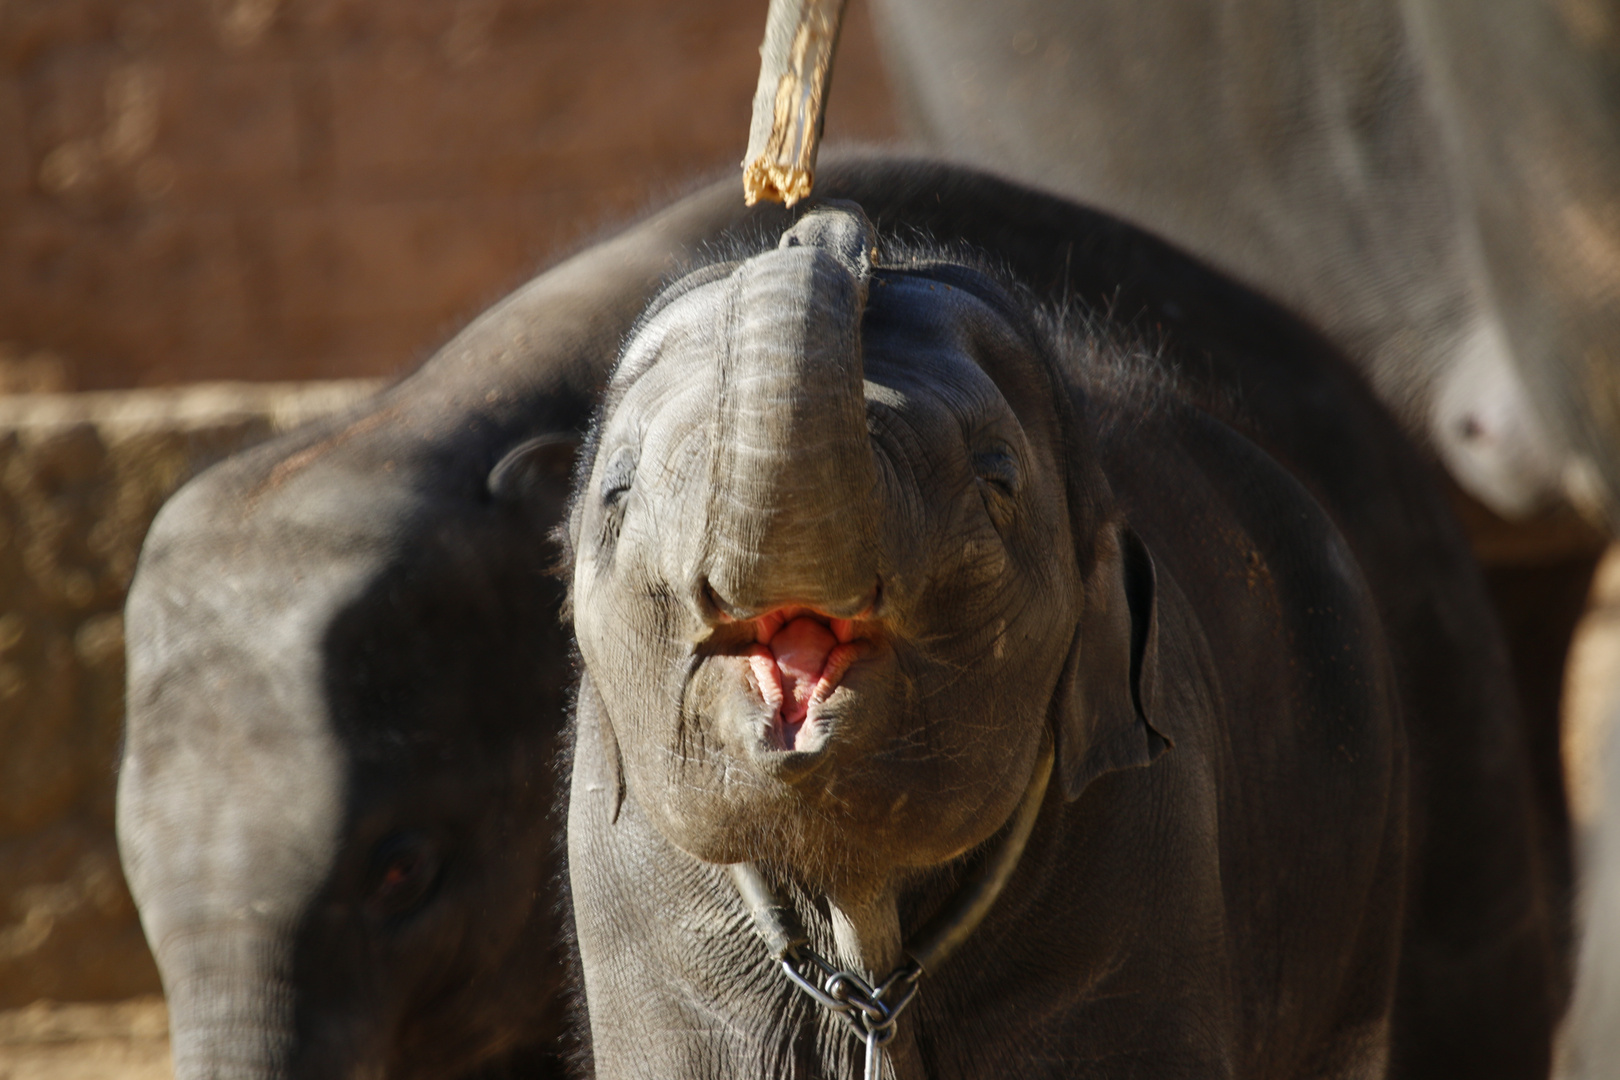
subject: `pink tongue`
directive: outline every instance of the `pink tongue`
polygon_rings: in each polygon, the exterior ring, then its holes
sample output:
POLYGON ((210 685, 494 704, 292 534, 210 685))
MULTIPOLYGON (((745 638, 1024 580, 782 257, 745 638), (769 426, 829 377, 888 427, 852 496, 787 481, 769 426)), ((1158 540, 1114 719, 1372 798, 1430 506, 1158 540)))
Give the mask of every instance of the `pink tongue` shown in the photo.
POLYGON ((808 617, 798 617, 788 622, 773 636, 768 644, 781 672, 784 718, 791 722, 802 720, 806 713, 811 696, 824 669, 829 655, 838 643, 830 629, 819 620, 808 617))

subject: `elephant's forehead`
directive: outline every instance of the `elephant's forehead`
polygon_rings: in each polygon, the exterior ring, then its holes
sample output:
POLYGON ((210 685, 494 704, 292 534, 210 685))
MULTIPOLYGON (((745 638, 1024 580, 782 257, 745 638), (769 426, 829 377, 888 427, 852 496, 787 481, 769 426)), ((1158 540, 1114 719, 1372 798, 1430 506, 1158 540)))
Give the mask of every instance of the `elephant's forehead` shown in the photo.
POLYGON ((708 430, 719 391, 718 360, 705 355, 652 367, 628 389, 606 425, 603 442, 605 449, 627 445, 640 447, 642 462, 672 460, 679 456, 680 448, 696 434, 708 430))
POLYGON ((910 414, 944 409, 963 416, 974 416, 1005 409, 1005 403, 997 384, 969 352, 956 340, 907 338, 898 340, 875 335, 864 343, 865 378, 864 387, 866 401, 897 413, 910 414))
POLYGON ((962 415, 978 415, 1005 410, 1008 405, 998 381, 1003 359, 1012 354, 1028 360, 1028 349, 1018 333, 991 307, 966 290, 921 276, 879 279, 872 289, 863 328, 863 348, 869 399, 894 408, 915 408, 924 399, 935 401, 962 415))
POLYGON ((728 307, 721 281, 697 288, 673 301, 636 329, 612 378, 612 388, 619 391, 627 402, 651 370, 685 362, 696 362, 705 357, 718 358, 724 347, 728 307))
MULTIPOLYGON (((897 276, 874 281, 862 325, 867 399, 896 410, 916 409, 925 399, 961 411, 980 411, 1005 404, 996 383, 980 361, 987 351, 1021 351, 1017 333, 988 305, 965 290, 920 276, 897 276)), ((723 368, 742 317, 756 319, 769 313, 746 311, 747 302, 730 289, 730 277, 703 284, 678 297, 644 324, 626 350, 616 378, 621 394, 614 418, 631 424, 670 407, 713 401, 721 386, 723 368)))

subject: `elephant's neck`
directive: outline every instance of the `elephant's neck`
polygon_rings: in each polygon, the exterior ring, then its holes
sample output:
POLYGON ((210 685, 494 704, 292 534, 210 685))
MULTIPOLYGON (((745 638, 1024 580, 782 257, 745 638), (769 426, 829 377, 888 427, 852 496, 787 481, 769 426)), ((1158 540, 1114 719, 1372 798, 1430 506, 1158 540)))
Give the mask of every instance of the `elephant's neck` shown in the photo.
MULTIPOLYGON (((843 905, 831 897, 828 904, 833 941, 839 966, 862 974, 874 985, 883 981, 906 961, 898 904, 898 888, 891 886, 860 902, 843 905)), ((883 1052, 888 1062, 883 1075, 899 1080, 925 1080, 922 1065, 917 1049, 914 1030, 915 1017, 902 1016, 894 1036, 883 1052)))
POLYGON ((854 903, 841 904, 835 899, 829 901, 832 934, 839 962, 849 969, 861 972, 870 980, 882 980, 903 962, 903 943, 895 891, 888 888, 854 903))

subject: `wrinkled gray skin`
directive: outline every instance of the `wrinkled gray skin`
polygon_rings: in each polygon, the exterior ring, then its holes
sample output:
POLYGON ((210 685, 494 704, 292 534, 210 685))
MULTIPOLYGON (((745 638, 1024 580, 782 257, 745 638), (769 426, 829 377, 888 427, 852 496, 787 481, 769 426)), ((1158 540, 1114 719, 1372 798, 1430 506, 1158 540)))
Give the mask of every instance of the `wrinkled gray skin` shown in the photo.
POLYGON ((1620 503, 1620 85, 1620 36, 1612 4, 1533 0, 1149 0, 1145 2, 878 0, 872 6, 890 71, 916 136, 954 157, 1086 202, 1146 226, 1287 304, 1356 358, 1409 431, 1433 445, 1461 486, 1502 514, 1516 517, 1562 497, 1613 523, 1620 503))
MULTIPOLYGON (((1031 298, 928 248, 909 257, 878 237, 859 209, 846 203, 811 211, 774 246, 697 270, 656 301, 626 346, 585 452, 570 518, 573 620, 583 663, 569 820, 570 872, 596 1068, 602 1077, 844 1076, 857 1066, 857 1041, 780 976, 720 864, 756 861, 790 897, 818 950, 876 979, 902 962, 902 946, 1008 820, 1047 739, 1056 745, 1056 776, 1017 872, 985 923, 924 984, 888 1051, 894 1076, 1538 1077, 1545 1073, 1560 990, 1557 944, 1516 709, 1481 583, 1427 471, 1352 382, 1330 395, 1242 399, 1243 364, 1168 340, 1142 350, 1110 315, 1108 296, 1069 302, 1066 331, 1034 316, 1031 298), (774 683, 793 667, 830 672, 845 647, 855 659, 818 685, 800 724, 774 683)), ((1072 265, 1087 278, 1103 253, 1075 244, 1072 265)))
MULTIPOLYGON (((553 616, 560 588, 539 570, 551 557, 542 537, 558 519, 557 444, 530 440, 581 430, 626 332, 674 270, 706 247, 761 228, 777 235, 791 218, 778 209, 743 211, 733 176, 539 277, 475 323, 416 374, 354 413, 246 453, 187 486, 155 523, 129 598, 130 693, 118 823, 126 870, 168 991, 178 1077, 276 1078, 525 1075, 553 1067, 559 986, 552 845, 524 815, 547 815, 550 741, 564 721, 558 697, 565 645, 553 616), (398 853, 378 846, 405 833, 448 845, 445 878, 409 919, 378 919, 370 912, 412 902, 411 889, 378 891, 379 875, 398 853)), ((1163 331, 1188 347, 1155 354, 1255 409, 1323 474, 1350 488, 1382 473, 1362 466, 1392 437, 1343 361, 1284 314, 1151 237, 1090 211, 964 170, 904 161, 824 161, 819 190, 860 201, 881 225, 993 251, 1049 301, 1066 298, 1163 331)), ((1412 651, 1413 670, 1447 670, 1426 650, 1412 651)), ((1452 900, 1439 891, 1430 907, 1450 919, 1452 900)), ((1434 829, 1474 829, 1468 815, 1434 829)))

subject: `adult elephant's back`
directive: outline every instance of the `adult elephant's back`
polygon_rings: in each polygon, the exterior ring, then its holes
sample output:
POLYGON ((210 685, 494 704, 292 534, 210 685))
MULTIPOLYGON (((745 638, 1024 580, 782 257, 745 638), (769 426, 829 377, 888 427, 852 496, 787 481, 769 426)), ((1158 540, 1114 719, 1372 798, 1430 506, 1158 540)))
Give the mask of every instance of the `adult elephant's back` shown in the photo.
POLYGON ((1428 0, 1361 0, 1329 5, 1287 0, 1168 0, 988 5, 966 0, 874 0, 886 60, 914 135, 952 157, 1052 190, 1142 224, 1285 304, 1347 351, 1410 432, 1438 452, 1460 485, 1509 517, 1564 499, 1612 520, 1620 484, 1620 244, 1613 238, 1620 208, 1620 69, 1611 46, 1573 32, 1548 5, 1519 0, 1480 5, 1428 0))

